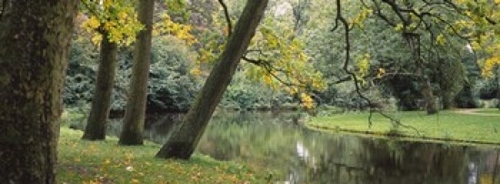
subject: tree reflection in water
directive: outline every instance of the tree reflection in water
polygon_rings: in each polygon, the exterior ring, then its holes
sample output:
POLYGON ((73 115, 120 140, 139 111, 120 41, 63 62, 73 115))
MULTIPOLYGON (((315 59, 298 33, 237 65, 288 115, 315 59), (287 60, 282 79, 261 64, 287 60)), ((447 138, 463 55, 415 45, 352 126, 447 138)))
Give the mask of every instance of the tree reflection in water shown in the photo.
MULTIPOLYGON (((458 145, 402 141, 395 139, 387 139, 340 134, 323 133, 310 130, 301 126, 297 120, 300 115, 291 113, 286 113, 277 115, 269 113, 218 113, 213 118, 198 147, 197 151, 220 160, 234 160, 246 163, 257 168, 273 169, 281 172, 281 176, 274 176, 273 180, 291 183, 334 183, 357 184, 369 183, 398 184, 402 183, 407 184, 483 184, 498 183, 498 164, 499 148, 491 147, 479 147, 458 145)), ((146 127, 145 137, 158 143, 163 143, 174 123, 179 121, 183 118, 178 115, 159 118, 151 118, 146 127)), ((120 130, 120 120, 111 122, 110 128, 120 130)))

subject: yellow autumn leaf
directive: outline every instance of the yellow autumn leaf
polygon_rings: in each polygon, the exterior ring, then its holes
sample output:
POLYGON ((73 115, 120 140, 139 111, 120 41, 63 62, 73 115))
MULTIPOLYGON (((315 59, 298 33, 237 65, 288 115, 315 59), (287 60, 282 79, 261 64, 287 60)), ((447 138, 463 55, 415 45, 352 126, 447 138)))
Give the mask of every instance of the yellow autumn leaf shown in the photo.
POLYGON ((446 41, 445 38, 446 37, 442 34, 439 34, 436 38, 436 44, 440 45, 444 45, 446 41))
POLYGON ((192 69, 191 68, 190 72, 192 75, 199 76, 201 75, 201 71, 199 67, 196 67, 192 69))
POLYGON ((377 74, 377 78, 382 78, 382 77, 386 72, 384 68, 379 68, 377 74))
POLYGON ((485 60, 483 65, 481 73, 483 77, 488 78, 494 77, 493 76, 493 72, 496 67, 496 66, 500 66, 500 56, 496 55, 493 56, 485 60))
POLYGON ((402 31, 403 27, 403 25, 404 24, 401 23, 397 24, 395 28, 393 29, 398 32, 402 31))
POLYGON ((311 97, 311 96, 305 93, 301 93, 300 97, 301 103, 304 107, 304 108, 309 109, 313 109, 314 105, 314 101, 311 97))

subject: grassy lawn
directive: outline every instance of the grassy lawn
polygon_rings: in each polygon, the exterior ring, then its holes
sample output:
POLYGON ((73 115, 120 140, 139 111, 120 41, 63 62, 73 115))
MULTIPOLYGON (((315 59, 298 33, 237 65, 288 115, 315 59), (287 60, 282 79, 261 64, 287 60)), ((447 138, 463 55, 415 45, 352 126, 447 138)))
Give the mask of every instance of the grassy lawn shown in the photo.
POLYGON ((500 115, 500 110, 496 108, 490 108, 486 109, 480 109, 474 112, 481 113, 496 114, 500 115))
POLYGON ((83 132, 67 128, 62 126, 58 148, 59 157, 58 160, 57 177, 58 183, 66 183, 70 184, 77 183, 148 183, 154 184, 165 183, 260 183, 266 183, 265 178, 265 171, 258 171, 262 174, 258 174, 246 166, 231 162, 221 162, 202 155, 196 155, 187 161, 170 159, 168 160, 154 158, 155 153, 159 150, 160 145, 149 143, 143 146, 117 146, 117 137, 108 137, 108 140, 93 142, 79 140, 82 136, 83 132))
POLYGON ((390 113, 390 115, 400 120, 403 125, 414 127, 410 128, 399 126, 395 126, 389 119, 385 118, 378 114, 373 115, 371 128, 369 127, 368 118, 368 113, 357 113, 337 114, 321 117, 315 117, 307 122, 307 126, 317 129, 324 130, 354 133, 372 134, 379 135, 391 135, 415 138, 422 138, 430 140, 446 140, 462 142, 490 144, 500 144, 500 117, 498 112, 488 109, 482 109, 480 114, 466 114, 453 111, 443 111, 436 115, 426 115, 426 113, 421 111, 413 112, 398 112, 390 113))

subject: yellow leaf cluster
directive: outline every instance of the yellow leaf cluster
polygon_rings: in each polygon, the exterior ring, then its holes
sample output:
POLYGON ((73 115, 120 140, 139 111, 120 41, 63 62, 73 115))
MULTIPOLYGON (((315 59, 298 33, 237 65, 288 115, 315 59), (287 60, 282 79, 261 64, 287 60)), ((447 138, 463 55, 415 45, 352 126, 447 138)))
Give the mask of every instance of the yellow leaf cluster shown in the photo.
POLYGON ((383 68, 379 68, 377 74, 376 78, 380 78, 378 79, 382 78, 382 77, 386 72, 387 71, 383 68))
POLYGON ((164 14, 163 16, 163 20, 155 25, 154 28, 154 34, 157 35, 162 35, 166 34, 174 36, 180 39, 185 41, 188 45, 191 45, 197 42, 196 38, 191 34, 192 28, 190 25, 188 25, 177 23, 171 20, 170 16, 168 14, 164 14))
POLYGON ((479 63, 481 67, 481 75, 486 78, 494 77, 500 65, 500 39, 499 41, 500 35, 492 31, 483 33, 479 36, 477 40, 471 42, 472 49, 477 53, 481 53, 482 58, 479 58, 479 63))
POLYGON ((357 57, 357 61, 356 65, 358 69, 357 76, 358 74, 361 78, 367 76, 369 72, 370 66, 370 55, 369 53, 365 53, 367 54, 359 55, 357 57))
POLYGON ((323 79, 323 75, 315 69, 310 61, 310 57, 306 54, 304 44, 300 39, 295 37, 292 30, 286 28, 274 29, 265 25, 260 28, 251 45, 249 50, 258 50, 260 51, 248 54, 247 57, 253 58, 257 58, 261 61, 267 62, 261 66, 249 65, 245 71, 247 76, 252 80, 259 81, 275 90, 283 90, 292 95, 298 95, 302 105, 305 109, 310 109, 314 107, 314 101, 307 93, 313 90, 321 91, 327 88, 323 79))
POLYGON ((436 44, 441 45, 445 45, 446 40, 444 35, 442 34, 438 34, 437 38, 436 36, 436 42, 435 40, 436 44))
POLYGON ((500 57, 499 55, 495 55, 491 57, 486 59, 484 62, 481 72, 482 76, 486 78, 490 78, 494 76, 494 71, 498 65, 499 67, 500 65, 500 57))
POLYGON ((81 27, 89 33, 93 34, 92 38, 93 44, 99 44, 100 40, 103 36, 95 36, 98 35, 107 34, 107 38, 112 42, 122 45, 129 45, 135 41, 136 34, 145 27, 137 20, 137 13, 134 8, 134 4, 125 0, 106 0, 102 2, 102 6, 95 1, 86 0, 86 4, 94 4, 97 8, 93 9, 92 14, 82 23, 81 27), (99 11, 97 14, 93 11, 99 11))
POLYGON ((202 72, 200 67, 198 66, 199 67, 195 67, 190 70, 190 73, 195 76, 200 76, 202 72))
POLYGON ((397 32, 399 32, 403 30, 403 25, 404 24, 400 23, 398 24, 394 27, 394 30, 397 32))
POLYGON ((311 97, 311 96, 305 93, 301 93, 300 96, 301 103, 304 108, 307 109, 313 109, 314 107, 314 101, 311 97))
POLYGON ((85 29, 87 32, 91 32, 97 29, 98 29, 98 28, 101 24, 101 23, 97 17, 95 16, 93 16, 91 17, 84 22, 82 23, 81 27, 85 29))
POLYGON ((366 19, 367 17, 373 13, 373 10, 367 8, 363 8, 355 17, 349 20, 349 23, 352 25, 357 25, 362 28, 363 28, 363 23, 366 19))
POLYGON ((103 2, 103 6, 105 9, 108 8, 112 7, 113 3, 113 0, 104 0, 103 2))

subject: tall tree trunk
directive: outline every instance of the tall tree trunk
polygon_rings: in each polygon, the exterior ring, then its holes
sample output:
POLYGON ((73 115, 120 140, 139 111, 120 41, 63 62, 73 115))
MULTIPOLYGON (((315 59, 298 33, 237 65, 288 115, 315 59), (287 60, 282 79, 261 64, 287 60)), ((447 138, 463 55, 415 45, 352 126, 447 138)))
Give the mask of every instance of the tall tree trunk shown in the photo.
POLYGON ((73 19, 76 15, 78 0, 46 0, 42 1, 24 0, 18 0, 11 3, 7 11, 2 11, 2 15, 0 22, 0 139, 0 183, 8 184, 13 183, 26 183, 49 184, 55 183, 55 167, 57 155, 57 143, 59 132, 59 122, 62 109, 62 102, 61 95, 68 54, 73 26, 73 19))
POLYGON ((497 66, 495 72, 495 78, 497 89, 496 97, 498 101, 496 105, 496 106, 500 111, 500 75, 499 73, 500 67, 497 66))
POLYGON ((419 81, 421 86, 421 93, 424 98, 424 100, 426 104, 426 110, 429 115, 437 113, 438 111, 434 97, 434 95, 432 89, 431 84, 425 72, 420 53, 420 35, 415 33, 403 33, 403 36, 406 40, 411 50, 413 59, 414 59, 417 70, 416 72, 419 77, 419 81))
POLYGON ((106 32, 104 32, 100 47, 100 61, 98 69, 97 80, 96 85, 93 96, 90 115, 87 120, 87 124, 82 139, 89 140, 105 140, 108 117, 111 104, 111 97, 114 81, 117 62, 117 44, 109 41, 108 36, 106 32))
POLYGON ((248 0, 233 33, 230 37, 225 49, 219 58, 219 60, 212 70, 203 87, 198 95, 196 100, 190 109, 180 127, 174 131, 172 135, 163 146, 155 157, 166 158, 172 158, 189 159, 197 145, 209 122, 214 111, 227 87, 230 82, 238 64, 243 54, 246 50, 264 13, 269 0, 248 0))
MULTIPOLYGON (((422 77, 421 76, 420 82, 422 87, 421 92, 423 96, 426 103, 426 108, 427 114, 431 115, 432 114, 436 114, 438 111, 436 103, 430 82, 423 72, 419 72, 422 77)), ((418 69, 421 70, 423 69, 418 69)))
POLYGON ((145 25, 145 29, 139 32, 134 50, 134 56, 132 70, 132 76, 130 86, 130 93, 127 103, 125 112, 124 125, 120 137, 119 144, 126 145, 139 145, 143 144, 143 139, 142 135, 144 124, 146 108, 147 92, 150 63, 151 44, 154 6, 154 0, 141 0, 139 3, 138 18, 141 23, 145 25))

